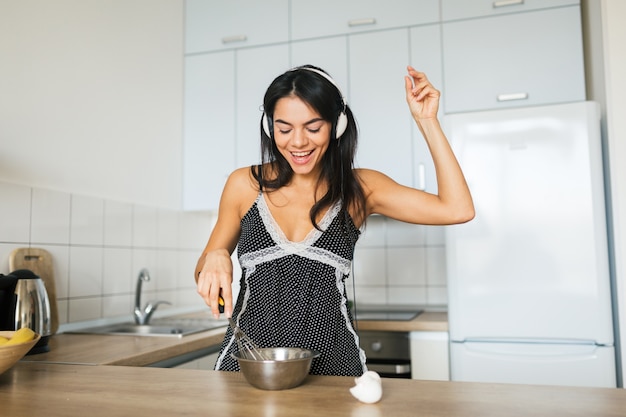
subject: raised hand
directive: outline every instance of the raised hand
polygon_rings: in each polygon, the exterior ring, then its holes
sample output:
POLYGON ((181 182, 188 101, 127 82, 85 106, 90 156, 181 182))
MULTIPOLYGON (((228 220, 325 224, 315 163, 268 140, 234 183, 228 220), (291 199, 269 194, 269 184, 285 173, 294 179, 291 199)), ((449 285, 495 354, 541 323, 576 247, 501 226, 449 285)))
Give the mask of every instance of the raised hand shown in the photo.
POLYGON ((408 74, 405 78, 406 99, 410 109, 411 113, 416 121, 432 118, 436 118, 439 105, 440 91, 434 88, 424 73, 416 70, 409 65, 407 68, 408 74))

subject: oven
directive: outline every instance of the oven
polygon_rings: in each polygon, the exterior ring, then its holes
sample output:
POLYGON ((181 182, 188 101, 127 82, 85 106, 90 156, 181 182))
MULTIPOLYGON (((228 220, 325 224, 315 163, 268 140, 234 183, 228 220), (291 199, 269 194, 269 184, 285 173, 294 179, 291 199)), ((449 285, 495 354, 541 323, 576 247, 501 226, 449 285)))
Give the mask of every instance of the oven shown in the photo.
POLYGON ((364 350, 367 358, 366 364, 369 370, 377 372, 381 377, 400 378, 411 378, 410 340, 408 332, 368 331, 360 331, 359 335, 361 348, 364 350))
MULTIPOLYGON (((366 355, 368 369, 377 372, 381 377, 400 378, 411 378, 410 337, 407 331, 388 331, 358 330, 360 345, 366 355)), ((374 308, 356 309, 355 315, 357 330, 359 321, 406 321, 411 320, 421 313, 421 310, 411 309, 397 309, 380 307, 374 308)))

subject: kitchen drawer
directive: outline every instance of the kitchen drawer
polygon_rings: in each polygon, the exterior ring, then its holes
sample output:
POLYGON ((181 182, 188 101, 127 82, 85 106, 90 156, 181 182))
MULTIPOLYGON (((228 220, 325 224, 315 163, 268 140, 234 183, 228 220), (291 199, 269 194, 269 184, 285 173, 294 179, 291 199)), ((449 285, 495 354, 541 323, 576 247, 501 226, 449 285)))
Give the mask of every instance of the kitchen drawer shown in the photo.
POLYGON ((488 16, 501 14, 522 12, 555 7, 580 4, 580 0, 470 0, 442 0, 442 20, 446 21, 488 16))
POLYGON ((320 0, 316 1, 304 0, 291 0, 291 17, 292 39, 296 40, 393 28, 439 22, 439 0, 389 0, 384 2, 377 0, 320 0))

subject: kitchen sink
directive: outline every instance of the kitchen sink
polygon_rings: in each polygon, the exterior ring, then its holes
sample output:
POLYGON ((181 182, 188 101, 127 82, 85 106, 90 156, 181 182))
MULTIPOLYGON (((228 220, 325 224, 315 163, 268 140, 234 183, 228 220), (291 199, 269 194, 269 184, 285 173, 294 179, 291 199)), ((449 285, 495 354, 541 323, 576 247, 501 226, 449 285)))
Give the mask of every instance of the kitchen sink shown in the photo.
POLYGON ((83 334, 98 334, 119 335, 142 336, 167 337, 180 337, 227 326, 229 322, 225 319, 216 319, 174 318, 161 318, 152 320, 151 324, 143 325, 139 325, 132 322, 126 322, 70 331, 66 333, 83 334))

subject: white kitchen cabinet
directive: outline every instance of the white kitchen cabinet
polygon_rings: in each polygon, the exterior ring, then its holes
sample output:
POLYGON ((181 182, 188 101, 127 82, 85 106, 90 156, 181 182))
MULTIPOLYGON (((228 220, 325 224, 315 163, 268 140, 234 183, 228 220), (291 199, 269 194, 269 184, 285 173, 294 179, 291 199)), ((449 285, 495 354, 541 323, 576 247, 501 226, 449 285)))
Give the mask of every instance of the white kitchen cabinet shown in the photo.
POLYGON ((310 64, 321 68, 330 74, 342 91, 347 100, 349 105, 349 95, 347 47, 348 40, 347 36, 336 36, 327 38, 294 42, 291 43, 291 65, 292 67, 310 64))
POLYGON ((511 13, 523 12, 541 9, 571 5, 576 5, 580 4, 580 0, 474 0, 470 1, 466 0, 441 0, 442 20, 447 21, 511 13))
POLYGON ((183 176, 183 206, 185 210, 217 209, 225 181, 235 166, 235 65, 234 52, 226 51, 210 54, 186 56, 185 63, 184 114, 183 176))
POLYGON ((238 50, 237 55, 236 80, 237 80, 236 95, 236 163, 237 167, 257 165, 261 162, 260 147, 260 123, 262 115, 262 107, 264 94, 271 82, 279 75, 289 69, 289 54, 288 44, 284 44, 238 50))
POLYGON ((185 50, 186 54, 218 50, 254 46, 288 41, 289 31, 289 0, 185 0, 185 50))
POLYGON ((412 379, 450 381, 449 360, 449 337, 447 332, 427 331, 415 331, 410 333, 410 345, 411 357, 412 379))
POLYGON ((578 5, 558 8, 443 23, 443 45, 445 112, 449 113, 581 101, 585 99, 585 85, 580 9, 578 5))
MULTIPOLYGON (((424 72, 434 87, 441 91, 443 87, 442 54, 441 49, 441 34, 439 25, 428 25, 410 28, 410 64, 419 71, 424 72)), ((412 152, 414 160, 412 169, 413 177, 412 186, 433 193, 437 192, 437 185, 434 164, 426 142, 416 124, 412 122, 412 135, 413 147, 412 152)), ((443 93, 440 99, 439 113, 440 119, 443 114, 443 93)))
POLYGON ((416 187, 424 184, 424 177, 432 185, 425 187, 432 189, 434 184, 434 170, 428 149, 412 118, 406 102, 404 82, 406 68, 409 63, 426 73, 435 85, 441 85, 441 54, 439 46, 439 25, 429 25, 410 29, 397 29, 371 33, 349 35, 350 103, 358 122, 360 138, 356 162, 356 166, 378 170, 386 174, 400 184, 416 187), (420 173, 421 165, 424 172, 420 173))
POLYGON ((411 26, 435 22, 439 22, 439 0, 390 0, 386 1, 372 0, 291 0, 291 34, 292 40, 296 40, 319 37, 411 26))

